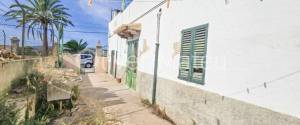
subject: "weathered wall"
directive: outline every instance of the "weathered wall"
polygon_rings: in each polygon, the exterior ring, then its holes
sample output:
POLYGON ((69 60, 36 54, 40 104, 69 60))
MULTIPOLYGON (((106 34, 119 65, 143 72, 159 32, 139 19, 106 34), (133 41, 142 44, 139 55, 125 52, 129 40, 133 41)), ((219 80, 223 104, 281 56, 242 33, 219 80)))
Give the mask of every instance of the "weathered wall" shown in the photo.
MULTIPOLYGON (((172 85, 183 88, 193 88, 194 92, 187 89, 177 89, 179 94, 171 95, 164 92, 170 98, 180 98, 180 94, 197 95, 196 97, 186 97, 185 102, 202 96, 194 91, 208 91, 215 93, 261 107, 277 112, 300 118, 300 111, 298 106, 300 105, 300 84, 296 84, 300 81, 299 73, 300 67, 300 49, 299 45, 300 19, 300 1, 296 0, 285 1, 281 0, 265 1, 254 0, 234 1, 228 0, 227 5, 224 1, 216 0, 180 0, 176 1, 171 1, 169 9, 165 4, 161 6, 162 10, 161 24, 160 45, 158 72, 159 77, 174 82, 172 85), (205 24, 209 24, 208 33, 206 71, 205 85, 200 85, 184 81, 178 79, 179 63, 179 59, 178 46, 180 49, 181 30, 205 24), (270 82, 265 89, 262 84, 265 82, 270 82), (247 88, 250 88, 250 94, 247 93, 247 88)), ((142 28, 139 42, 138 71, 149 74, 153 74, 154 59, 156 35, 156 15, 159 9, 155 9, 134 23, 142 23, 142 28)), ((127 54, 127 49, 126 40, 114 35, 113 32, 118 26, 129 23, 158 3, 156 2, 132 2, 124 12, 113 19, 109 25, 110 36, 109 41, 109 51, 114 50, 118 50, 118 65, 126 66, 127 54)), ((137 82, 139 91, 143 97, 150 97, 149 90, 150 85, 137 82)), ((246 110, 243 103, 235 103, 238 111, 245 111, 244 113, 250 115, 257 115, 249 112, 256 112, 252 110, 246 110)), ((230 117, 241 122, 245 119, 249 122, 247 117, 254 118, 255 116, 246 116, 234 112, 230 115, 241 117, 230 117)), ((186 111, 184 106, 169 107, 175 112, 181 114, 186 111)), ((146 78, 140 76, 140 81, 153 81, 147 75, 146 78)), ((215 112, 210 112, 212 116, 220 116, 215 112)), ((199 108, 194 111, 200 112, 205 109, 199 108)), ((173 117, 179 121, 181 117, 173 117)), ((193 106, 187 105, 187 110, 193 106)), ((158 84, 165 84, 159 80, 158 84)), ((170 89, 165 88, 166 91, 170 89)))
MULTIPOLYGON (((221 96, 221 95, 181 84, 174 81, 169 80, 162 78, 158 78, 157 91, 157 102, 161 109, 166 111, 167 114, 179 125, 193 125, 194 122, 198 125, 300 125, 300 119, 283 114, 264 108, 251 104, 240 101, 234 99, 221 96)), ((142 98, 146 99, 151 100, 153 75, 148 74, 139 71, 137 81, 139 87, 138 90, 142 98)))
POLYGON ((107 63, 107 60, 108 62, 107 57, 96 56, 95 59, 95 67, 96 73, 107 73, 108 69, 107 71, 108 64, 107 63))
POLYGON ((65 67, 74 69, 79 71, 80 69, 80 54, 64 54, 64 58, 63 56, 64 61, 64 65, 65 67))
POLYGON ((35 69, 38 69, 36 68, 43 70, 40 68, 47 67, 54 67, 51 64, 55 64, 53 63, 51 58, 37 58, 33 59, 30 59, 13 61, 4 63, 0 63, 0 92, 1 92, 9 87, 10 87, 11 81, 26 74, 35 69), (51 63, 50 66, 49 63, 51 63))
POLYGON ((0 91, 2 91, 6 89, 10 86, 12 80, 13 80, 21 76, 25 75, 26 72, 32 68, 32 63, 30 62, 21 61, 18 61, 14 62, 9 62, 0 64, 0 91))
POLYGON ((117 68, 117 76, 116 77, 121 79, 121 83, 124 83, 125 85, 126 81, 126 67, 122 66, 123 65, 118 65, 117 68))

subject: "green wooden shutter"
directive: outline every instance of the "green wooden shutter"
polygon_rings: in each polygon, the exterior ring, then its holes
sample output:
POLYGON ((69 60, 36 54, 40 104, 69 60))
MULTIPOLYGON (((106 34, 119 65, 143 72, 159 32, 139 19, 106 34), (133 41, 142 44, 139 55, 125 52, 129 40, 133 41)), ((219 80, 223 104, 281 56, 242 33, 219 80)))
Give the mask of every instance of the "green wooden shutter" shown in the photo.
POLYGON ((179 77, 181 79, 193 82, 195 83, 204 84, 205 72, 206 51, 207 47, 206 48, 207 40, 208 24, 204 25, 203 25, 196 27, 187 29, 182 31, 181 50, 180 58, 179 77))
POLYGON ((190 30, 185 30, 187 31, 182 31, 182 35, 181 50, 180 62, 179 73, 179 78, 186 80, 189 80, 190 74, 190 62, 191 54, 192 38, 192 31, 190 30))
POLYGON ((191 63, 192 67, 191 72, 191 81, 194 82, 202 84, 204 83, 205 69, 206 53, 206 49, 207 35, 208 25, 204 25, 194 28, 193 33, 193 50, 192 55, 193 59, 191 63))

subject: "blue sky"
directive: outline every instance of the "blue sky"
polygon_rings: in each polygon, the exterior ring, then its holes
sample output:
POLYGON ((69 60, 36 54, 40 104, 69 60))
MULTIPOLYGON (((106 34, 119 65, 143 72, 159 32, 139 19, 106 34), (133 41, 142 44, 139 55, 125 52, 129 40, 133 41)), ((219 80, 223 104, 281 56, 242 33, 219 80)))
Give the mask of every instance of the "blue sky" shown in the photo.
MULTIPOLYGON (((69 27, 65 30, 72 31, 76 31, 99 32, 103 33, 85 33, 69 32, 65 32, 64 42, 72 39, 77 39, 75 40, 83 39, 89 43, 89 47, 95 47, 96 43, 100 40, 102 45, 107 45, 107 37, 108 23, 111 17, 111 9, 121 9, 121 0, 94 0, 93 5, 88 7, 88 0, 60 0, 70 10, 67 12, 73 16, 71 18, 76 27, 69 27)), ((13 27, 6 26, 0 25, 0 30, 6 30, 8 37, 16 36, 20 36, 21 32, 20 30, 13 27)), ((4 6, 9 6, 14 0, 1 0, 0 9, 5 10, 9 10, 4 6)), ((26 45, 41 45, 40 39, 36 39, 28 38, 30 39, 25 41, 27 41, 26 45)), ((16 24, 12 21, 7 22, 2 19, 0 23, 11 24, 16 24)), ((131 0, 127 0, 127 4, 129 4, 131 0)), ((24 2, 26 0, 19 0, 20 2, 24 2)), ((0 41, 0 44, 2 44, 2 41, 0 41)), ((2 34, 0 38, 1 40, 2 34)))

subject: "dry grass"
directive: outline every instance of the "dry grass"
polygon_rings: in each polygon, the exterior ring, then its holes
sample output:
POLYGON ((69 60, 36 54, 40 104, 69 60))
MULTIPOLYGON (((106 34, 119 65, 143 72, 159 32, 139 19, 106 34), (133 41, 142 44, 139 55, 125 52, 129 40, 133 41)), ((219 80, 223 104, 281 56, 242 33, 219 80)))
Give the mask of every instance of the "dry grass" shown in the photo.
POLYGON ((152 113, 161 118, 169 122, 173 125, 176 125, 174 121, 169 117, 168 116, 165 111, 165 109, 161 110, 159 106, 157 105, 150 104, 152 103, 147 99, 142 99, 141 102, 145 107, 151 107, 152 109, 152 113))
POLYGON ((172 125, 176 125, 174 121, 166 114, 165 109, 161 110, 158 105, 154 105, 153 107, 152 105, 153 111, 152 113, 165 120, 171 123, 172 125))
POLYGON ((147 99, 141 99, 141 103, 146 107, 152 107, 152 106, 151 102, 147 99))
POLYGON ((72 112, 72 116, 65 116, 58 119, 56 121, 54 124, 63 125, 121 125, 122 123, 120 121, 113 118, 108 118, 107 116, 102 109, 104 107, 99 103, 98 103, 94 100, 84 96, 80 96, 79 100, 77 101, 78 103, 72 112))

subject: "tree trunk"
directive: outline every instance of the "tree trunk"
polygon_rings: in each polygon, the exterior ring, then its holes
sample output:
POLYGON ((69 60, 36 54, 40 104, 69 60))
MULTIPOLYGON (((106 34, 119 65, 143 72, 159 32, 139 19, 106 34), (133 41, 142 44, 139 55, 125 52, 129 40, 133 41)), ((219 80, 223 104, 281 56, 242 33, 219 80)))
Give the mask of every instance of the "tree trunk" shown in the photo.
POLYGON ((43 31, 43 56, 48 56, 48 24, 47 23, 43 25, 45 26, 42 28, 44 28, 43 31))
POLYGON ((23 16, 22 23, 22 58, 24 58, 25 54, 25 13, 23 10, 22 15, 23 16))

